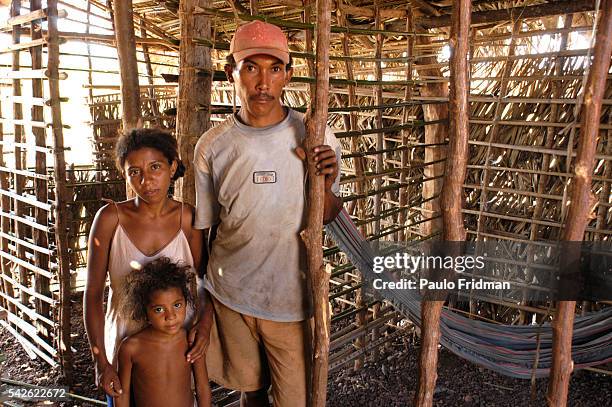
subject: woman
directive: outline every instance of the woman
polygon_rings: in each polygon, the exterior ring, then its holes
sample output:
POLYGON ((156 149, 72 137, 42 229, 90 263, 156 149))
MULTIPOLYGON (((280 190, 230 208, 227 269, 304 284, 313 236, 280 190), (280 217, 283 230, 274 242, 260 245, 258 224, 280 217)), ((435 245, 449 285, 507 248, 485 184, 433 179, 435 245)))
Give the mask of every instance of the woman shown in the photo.
MULTIPOLYGON (((183 175, 185 169, 179 158, 176 140, 169 134, 157 129, 135 129, 119 138, 116 150, 116 165, 137 197, 118 203, 113 202, 101 208, 96 215, 89 235, 87 281, 84 299, 84 320, 95 364, 96 382, 106 393, 111 406, 113 397, 119 396, 123 390, 117 374, 115 361, 116 351, 122 339, 139 331, 144 326, 120 314, 124 282, 127 275, 147 263, 159 257, 167 257, 173 260, 198 269, 202 250, 202 237, 200 231, 192 227, 194 209, 191 205, 183 204, 167 196, 171 183, 183 175), (105 317, 103 310, 103 300, 107 274, 110 278, 110 288, 105 317)), ((202 306, 200 316, 196 324, 190 321, 189 343, 191 347, 186 357, 192 363, 203 355, 212 321, 212 309, 202 306)))

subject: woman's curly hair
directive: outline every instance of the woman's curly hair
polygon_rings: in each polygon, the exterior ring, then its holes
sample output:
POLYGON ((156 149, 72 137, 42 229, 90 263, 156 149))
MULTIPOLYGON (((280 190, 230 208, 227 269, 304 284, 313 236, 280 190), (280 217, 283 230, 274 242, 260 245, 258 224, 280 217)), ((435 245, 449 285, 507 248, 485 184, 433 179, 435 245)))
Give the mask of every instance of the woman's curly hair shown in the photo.
POLYGON ((161 257, 143 266, 141 270, 134 270, 127 276, 125 288, 124 302, 123 307, 124 315, 128 316, 137 321, 146 321, 147 317, 147 308, 150 302, 150 297, 152 293, 158 290, 166 290, 172 288, 176 288, 180 289, 188 305, 193 306, 194 300, 190 288, 195 276, 190 266, 182 266, 165 257, 161 257))
POLYGON ((116 165, 120 172, 122 172, 126 160, 129 153, 144 148, 151 148, 160 151, 166 158, 171 165, 174 160, 177 162, 177 168, 172 178, 173 182, 185 174, 185 167, 179 156, 177 140, 169 133, 163 130, 155 128, 138 128, 125 133, 118 139, 115 150, 116 161, 116 165))

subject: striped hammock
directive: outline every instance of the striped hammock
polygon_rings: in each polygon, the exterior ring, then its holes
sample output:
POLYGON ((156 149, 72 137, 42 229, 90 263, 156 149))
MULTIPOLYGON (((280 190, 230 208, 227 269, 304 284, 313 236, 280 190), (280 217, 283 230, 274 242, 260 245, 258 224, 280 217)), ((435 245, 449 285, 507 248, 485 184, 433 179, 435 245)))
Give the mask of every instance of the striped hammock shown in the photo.
MULTIPOLYGON (((538 362, 535 368, 535 377, 548 377, 552 359, 552 328, 549 322, 539 325, 504 325, 474 320, 444 309, 440 321, 441 337, 440 341, 443 346, 460 357, 507 376, 524 379, 529 379, 534 372, 534 363, 538 354, 538 362)), ((575 318, 572 347, 572 358, 576 369, 612 362, 612 306, 602 310, 575 318)), ((368 243, 361 235, 347 212, 343 209, 334 221, 326 226, 326 232, 330 235, 356 268, 360 271, 365 281, 371 285, 372 281, 381 275, 373 272, 373 264, 374 252, 368 243)), ((421 299, 415 290, 397 290, 381 289, 372 291, 392 304, 396 309, 420 328, 421 323, 420 314, 421 299)))

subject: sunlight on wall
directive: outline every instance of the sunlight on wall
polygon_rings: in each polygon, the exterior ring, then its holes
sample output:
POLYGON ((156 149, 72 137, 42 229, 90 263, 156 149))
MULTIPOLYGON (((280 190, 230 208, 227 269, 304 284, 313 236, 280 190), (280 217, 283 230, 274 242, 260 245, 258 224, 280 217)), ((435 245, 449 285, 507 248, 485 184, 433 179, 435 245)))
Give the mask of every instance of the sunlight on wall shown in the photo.
MULTIPOLYGON (((71 39, 60 45, 60 72, 67 73, 67 79, 60 81, 60 96, 70 99, 62 104, 62 123, 70 128, 64 128, 65 145, 70 149, 66 153, 67 164, 82 165, 92 165, 92 130, 91 125, 92 119, 88 104, 89 90, 86 86, 90 83, 88 53, 91 57, 92 79, 94 83, 119 85, 118 67, 116 48, 110 46, 84 42, 71 39)), ((87 33, 87 14, 61 4, 58 8, 67 10, 67 17, 58 21, 59 32, 78 33, 87 33)), ((91 14, 89 32, 93 34, 113 35, 111 23, 106 19, 91 14)), ((9 81, 4 80, 5 85, 0 88, 0 94, 2 98, 2 117, 12 117, 12 89, 9 81)), ((10 71, 12 67, 12 54, 0 54, 0 71, 10 71)), ((26 52, 20 52, 20 65, 22 70, 28 70, 31 65, 30 55, 26 52)), ((22 96, 31 97, 32 92, 29 80, 21 80, 22 96)), ((23 119, 31 120, 31 104, 23 103, 23 119)), ((0 44, 12 44, 12 36, 9 34, 0 33, 0 44)), ((0 22, 9 18, 9 7, 0 7, 0 22)), ((26 140, 33 142, 32 127, 25 125, 26 140)), ((118 90, 92 90, 93 95, 117 93, 118 90)), ((12 126, 4 125, 4 132, 12 136, 12 126)), ((49 111, 45 111, 45 122, 51 122, 49 111)), ((43 48, 43 67, 46 63, 46 48, 43 48)), ((66 1, 75 5, 84 6, 80 1, 66 1)), ((21 35, 21 41, 29 41, 29 36, 21 35)), ((6 157, 7 164, 11 165, 12 155, 6 157)), ((93 8, 92 12, 103 15, 101 10, 93 8)), ((31 158, 27 165, 34 165, 33 154, 31 158)), ((30 11, 26 8, 22 8, 22 15, 30 11)), ((48 98, 48 90, 45 86, 44 96, 48 98)), ((49 137, 46 145, 52 145, 52 141, 49 137)), ((47 24, 43 22, 43 30, 47 30, 47 24)))
POLYGON ((450 51, 450 46, 447 44, 441 48, 441 49, 438 56, 438 61, 440 62, 447 61, 450 59, 451 49, 450 51))

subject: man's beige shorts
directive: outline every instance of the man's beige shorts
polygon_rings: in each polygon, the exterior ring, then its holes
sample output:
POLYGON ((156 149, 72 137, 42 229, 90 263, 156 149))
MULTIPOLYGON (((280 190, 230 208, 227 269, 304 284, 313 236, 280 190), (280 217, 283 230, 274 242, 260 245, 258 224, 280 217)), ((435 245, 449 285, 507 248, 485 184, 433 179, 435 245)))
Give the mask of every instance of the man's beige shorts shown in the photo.
POLYGON ((211 296, 214 304, 214 320, 210 336, 210 342, 206 355, 209 378, 223 387, 247 392, 262 389, 272 383, 272 394, 275 407, 306 407, 307 377, 309 377, 307 357, 311 352, 306 348, 309 343, 307 336, 309 321, 291 322, 278 322, 247 316, 230 309, 211 296))

